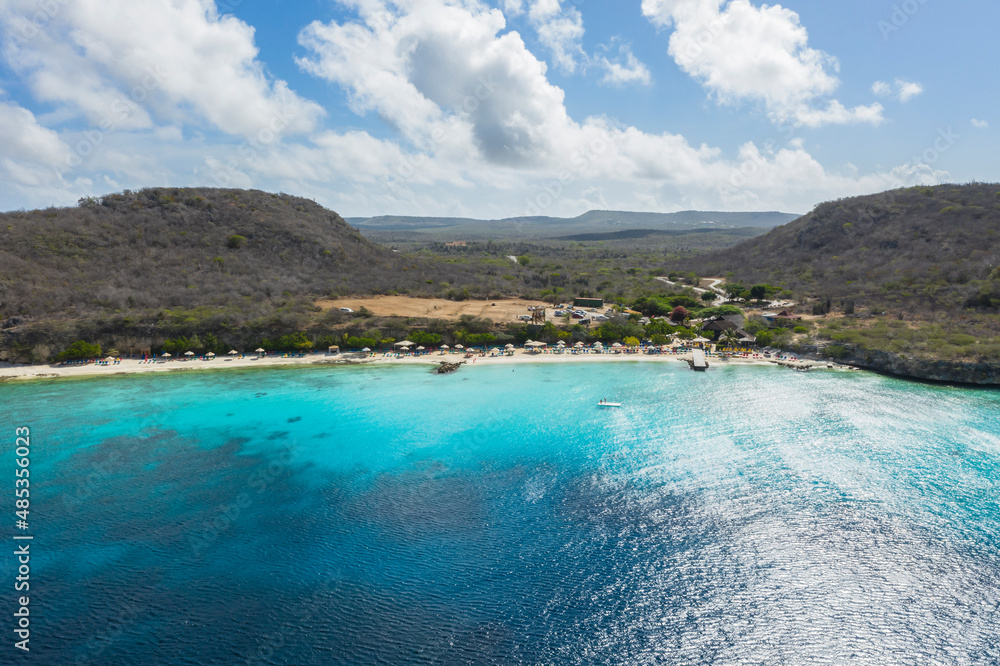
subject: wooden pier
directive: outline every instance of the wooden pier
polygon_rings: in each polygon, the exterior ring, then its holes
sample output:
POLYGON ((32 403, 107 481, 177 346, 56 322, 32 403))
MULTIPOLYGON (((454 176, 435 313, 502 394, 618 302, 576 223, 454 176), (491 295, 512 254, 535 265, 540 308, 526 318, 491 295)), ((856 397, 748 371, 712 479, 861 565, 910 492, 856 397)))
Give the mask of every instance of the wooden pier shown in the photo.
POLYGON ((692 352, 692 358, 688 361, 691 368, 696 371, 705 371, 709 366, 704 350, 698 349, 694 349, 692 352))

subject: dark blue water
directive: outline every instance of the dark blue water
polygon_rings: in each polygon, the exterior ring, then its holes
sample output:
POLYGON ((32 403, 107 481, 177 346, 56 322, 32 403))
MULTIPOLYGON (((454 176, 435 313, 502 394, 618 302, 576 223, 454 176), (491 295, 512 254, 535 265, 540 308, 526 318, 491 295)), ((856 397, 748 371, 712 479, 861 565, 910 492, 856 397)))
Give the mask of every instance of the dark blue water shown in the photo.
MULTIPOLYGON (((734 368, 691 374, 678 363, 472 367, 440 378, 421 368, 263 370, 0 385, 0 431, 6 439, 0 483, 11 509, 3 534, 13 536, 14 427, 32 428, 31 662, 41 664, 362 664, 592 664, 1000 664, 1000 392, 926 386, 864 374, 796 373, 770 368, 734 368), (625 403, 619 411, 595 407, 601 397, 625 403)), ((14 557, 0 555, 4 609, 14 609, 14 557)), ((7 619, 0 661, 17 657, 7 619)))

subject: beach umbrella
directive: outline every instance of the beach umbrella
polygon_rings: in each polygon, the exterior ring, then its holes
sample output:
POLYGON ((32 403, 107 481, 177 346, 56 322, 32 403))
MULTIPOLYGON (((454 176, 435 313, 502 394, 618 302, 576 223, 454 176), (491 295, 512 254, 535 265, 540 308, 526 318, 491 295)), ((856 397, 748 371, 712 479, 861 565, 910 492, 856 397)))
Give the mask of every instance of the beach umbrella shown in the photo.
POLYGON ((235 350, 230 350, 228 353, 228 355, 234 356, 235 355, 239 355, 239 352, 235 350))
POLYGON ((616 342, 611 345, 613 349, 614 348, 621 348, 623 345, 620 343, 616 342))
POLYGON ((107 361, 112 361, 116 360, 115 357, 111 356, 109 356, 104 359, 107 361))
POLYGON ((194 352, 190 351, 186 351, 184 355, 190 357, 195 355, 194 352))
POLYGON ((209 352, 209 353, 205 355, 208 357, 214 357, 217 355, 213 352, 209 352))
POLYGON ((497 347, 494 347, 489 350, 491 352, 498 352, 501 350, 497 347))
POLYGON ((415 349, 418 351, 424 351, 425 349, 425 347, 421 346, 419 346, 415 349))
POLYGON ((578 348, 582 348, 585 347, 584 343, 581 341, 577 341, 579 342, 575 343, 574 347, 578 348))
POLYGON ((371 349, 367 347, 366 347, 361 350, 366 353, 371 352, 371 349))
POLYGON ((169 353, 164 353, 163 352, 162 357, 170 358, 172 355, 169 353))
POLYGON ((460 344, 456 345, 455 344, 455 349, 458 350, 463 350, 464 348, 464 346, 460 344))
POLYGON ((407 348, 414 345, 416 343, 406 340, 398 342, 394 344, 394 346, 395 347, 407 348))
POLYGON ((545 342, 532 341, 528 341, 525 345, 526 348, 538 348, 547 346, 545 342))
POLYGON ((697 337, 691 342, 698 343, 705 343, 710 341, 709 339, 702 337, 697 337))
POLYGON ((599 342, 595 342, 592 346, 595 348, 603 348, 603 344, 602 343, 598 341, 599 342))
POLYGON ((513 349, 515 348, 513 344, 509 343, 504 347, 507 349, 513 349))
POLYGON ((557 343, 557 346, 562 347, 566 346, 565 345, 565 342, 561 340, 560 339, 557 343))
POLYGON ((259 348, 254 351, 257 353, 263 353, 266 351, 262 348, 259 348))
POLYGON ((441 345, 440 348, 442 350, 447 350, 451 348, 446 344, 445 345, 441 345))

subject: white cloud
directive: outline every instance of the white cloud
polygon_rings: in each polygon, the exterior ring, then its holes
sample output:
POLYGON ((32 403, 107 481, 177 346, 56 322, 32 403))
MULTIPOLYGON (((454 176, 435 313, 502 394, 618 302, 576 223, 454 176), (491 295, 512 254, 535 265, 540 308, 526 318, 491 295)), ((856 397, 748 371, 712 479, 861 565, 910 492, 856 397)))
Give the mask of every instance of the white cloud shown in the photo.
POLYGON ((873 84, 872 89, 873 93, 881 97, 889 97, 894 98, 903 103, 907 102, 913 98, 923 93, 923 86, 918 83, 905 81, 898 78, 892 84, 882 81, 877 81, 873 84))
POLYGON ((779 5, 756 7, 746 0, 642 0, 642 12, 651 22, 661 28, 673 28, 667 51, 682 70, 700 82, 723 103, 736 103, 749 100, 763 102, 773 121, 801 125, 864 123, 879 124, 883 121, 881 105, 860 106, 849 109, 836 100, 826 102, 826 110, 816 110, 838 87, 839 62, 827 53, 808 47, 808 33, 800 23, 798 14, 779 5))
POLYGON ((988 129, 989 125, 988 121, 981 120, 977 119, 972 119, 971 122, 973 126, 977 129, 988 129))
POLYGON ((268 130, 283 133, 311 131, 323 110, 316 104, 298 97, 283 81, 270 79, 257 57, 253 28, 232 16, 220 16, 212 0, 82 0, 61 4, 54 1, 48 18, 32 29, 24 20, 39 11, 39 5, 31 0, 7 0, 0 9, 0 27, 7 43, 3 53, 9 65, 27 80, 37 100, 75 107, 94 127, 113 120, 117 129, 151 128, 155 118, 168 122, 206 122, 230 134, 251 135, 268 130))
POLYGON ((536 30, 541 43, 551 51, 554 65, 562 71, 568 73, 574 72, 580 60, 587 60, 581 44, 584 32, 582 14, 574 7, 563 8, 560 0, 529 0, 530 4, 528 16, 536 30))
POLYGON ((606 56, 595 56, 594 62, 606 71, 601 83, 618 86, 636 83, 648 86, 653 80, 647 67, 635 57, 628 45, 619 45, 618 54, 613 61, 606 56))

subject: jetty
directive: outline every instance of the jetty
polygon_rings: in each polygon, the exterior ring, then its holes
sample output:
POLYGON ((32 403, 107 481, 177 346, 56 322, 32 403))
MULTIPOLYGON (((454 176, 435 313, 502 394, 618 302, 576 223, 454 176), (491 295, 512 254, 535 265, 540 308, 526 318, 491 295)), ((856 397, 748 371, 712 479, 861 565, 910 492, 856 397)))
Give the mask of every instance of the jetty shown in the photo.
POLYGON ((456 363, 441 362, 439 366, 435 372, 438 374, 448 374, 457 371, 464 362, 465 361, 463 361, 456 363))
POLYGON ((709 366, 704 350, 698 349, 694 349, 692 352, 692 358, 688 360, 688 362, 691 368, 696 371, 705 371, 709 366))

